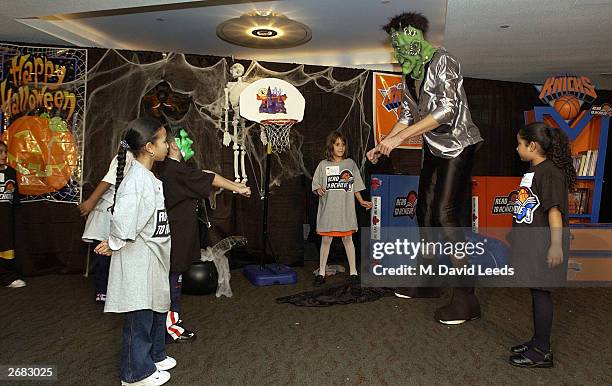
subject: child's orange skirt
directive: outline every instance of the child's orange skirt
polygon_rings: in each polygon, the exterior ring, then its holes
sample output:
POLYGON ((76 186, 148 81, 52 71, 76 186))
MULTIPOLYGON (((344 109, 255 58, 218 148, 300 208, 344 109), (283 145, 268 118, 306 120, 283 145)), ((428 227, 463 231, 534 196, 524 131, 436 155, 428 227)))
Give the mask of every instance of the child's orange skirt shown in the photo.
POLYGON ((320 236, 337 237, 342 237, 349 236, 356 232, 355 230, 351 230, 347 231, 341 231, 321 232, 317 232, 320 236))

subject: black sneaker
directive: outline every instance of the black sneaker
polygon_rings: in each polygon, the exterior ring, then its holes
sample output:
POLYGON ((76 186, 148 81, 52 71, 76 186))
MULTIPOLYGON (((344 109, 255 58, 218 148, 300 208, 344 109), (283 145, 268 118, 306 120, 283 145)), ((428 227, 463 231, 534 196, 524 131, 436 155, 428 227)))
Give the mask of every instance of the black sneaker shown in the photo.
POLYGON ((183 333, 174 341, 177 343, 190 343, 194 341, 195 340, 197 336, 195 332, 185 329, 183 333))
POLYGON ((513 353, 516 354, 520 354, 524 353, 529 350, 531 342, 527 342, 519 345, 514 346, 509 350, 513 353))
POLYGON ((349 278, 349 284, 354 285, 360 285, 360 277, 357 275, 350 275, 349 278))
POLYGON ((321 285, 325 283, 325 278, 321 275, 317 275, 314 280, 313 286, 314 285, 316 287, 320 287, 321 285))
POLYGON ((530 368, 550 368, 554 367, 553 356, 552 351, 545 352, 541 350, 536 347, 533 347, 524 353, 520 353, 512 356, 509 359, 510 364, 517 367, 530 368))

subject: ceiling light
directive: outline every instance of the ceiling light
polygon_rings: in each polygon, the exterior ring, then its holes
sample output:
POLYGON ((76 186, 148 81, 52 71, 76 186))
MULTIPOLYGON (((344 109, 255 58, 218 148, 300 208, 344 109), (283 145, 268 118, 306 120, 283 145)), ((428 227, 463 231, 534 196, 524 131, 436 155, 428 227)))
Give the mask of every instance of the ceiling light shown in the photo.
POLYGON ((262 38, 268 38, 273 37, 278 35, 278 32, 273 29, 265 28, 258 28, 251 31, 251 33, 255 36, 262 38))
POLYGON ((251 13, 245 14, 237 18, 227 20, 218 25, 216 33, 219 38, 230 43, 250 48, 273 49, 295 47, 306 43, 311 40, 312 33, 309 27, 304 24, 288 18, 286 16, 269 11, 256 11, 251 13))

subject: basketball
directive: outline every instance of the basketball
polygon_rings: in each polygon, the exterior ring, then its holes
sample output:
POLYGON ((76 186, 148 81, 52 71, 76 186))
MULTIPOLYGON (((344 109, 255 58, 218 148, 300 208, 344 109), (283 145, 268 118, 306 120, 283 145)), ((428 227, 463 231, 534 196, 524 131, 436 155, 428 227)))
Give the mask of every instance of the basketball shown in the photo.
POLYGON ((561 115, 564 120, 568 120, 572 119, 576 117, 580 109, 580 104, 578 100, 574 97, 570 95, 564 95, 555 101, 554 105, 554 109, 561 115))
POLYGON ((518 193, 517 197, 519 201, 519 202, 524 203, 527 199, 529 196, 529 194, 526 189, 522 188, 521 188, 518 193))

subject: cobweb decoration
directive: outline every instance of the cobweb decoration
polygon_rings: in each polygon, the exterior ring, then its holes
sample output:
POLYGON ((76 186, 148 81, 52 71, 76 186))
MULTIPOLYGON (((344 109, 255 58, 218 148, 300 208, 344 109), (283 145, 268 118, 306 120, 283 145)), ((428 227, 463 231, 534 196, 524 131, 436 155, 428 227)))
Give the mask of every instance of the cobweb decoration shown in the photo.
MULTIPOLYGON (((174 91, 191 96, 190 106, 182 117, 166 117, 171 124, 185 128, 194 142, 192 148, 196 151, 193 159, 199 168, 211 170, 229 177, 231 173, 222 169, 222 154, 231 154, 232 149, 222 146, 223 126, 224 88, 231 79, 228 62, 225 58, 207 67, 199 67, 189 63, 183 54, 160 54, 159 60, 142 64, 136 55, 130 58, 115 50, 108 50, 91 69, 88 74, 90 89, 87 111, 87 135, 85 139, 85 150, 92 147, 101 148, 95 153, 102 154, 102 159, 85 156, 85 181, 94 184, 99 180, 116 151, 122 133, 128 122, 142 114, 141 103, 142 97, 162 81, 167 82, 174 91)), ((278 72, 267 69, 257 61, 252 61, 245 72, 243 80, 250 83, 261 78, 272 77, 287 81, 295 86, 305 95, 309 89, 320 93, 332 93, 341 95, 348 99, 350 107, 341 120, 327 123, 330 131, 336 129, 344 133, 354 148, 351 154, 363 169, 366 147, 372 129, 365 119, 363 96, 369 71, 364 71, 354 78, 346 80, 334 80, 332 66, 309 74, 301 64, 286 72, 278 72)), ((280 185, 284 179, 302 175, 311 176, 311 172, 322 157, 323 150, 319 144, 317 149, 311 149, 315 141, 300 129, 303 124, 297 123, 290 131, 290 148, 281 154, 274 154, 275 161, 270 180, 270 186, 280 185), (303 151, 306 146, 308 153, 306 165, 303 151)), ((263 196, 264 188, 265 147, 260 140, 261 125, 248 121, 241 133, 247 152, 246 168, 249 173, 249 185, 263 196)))

